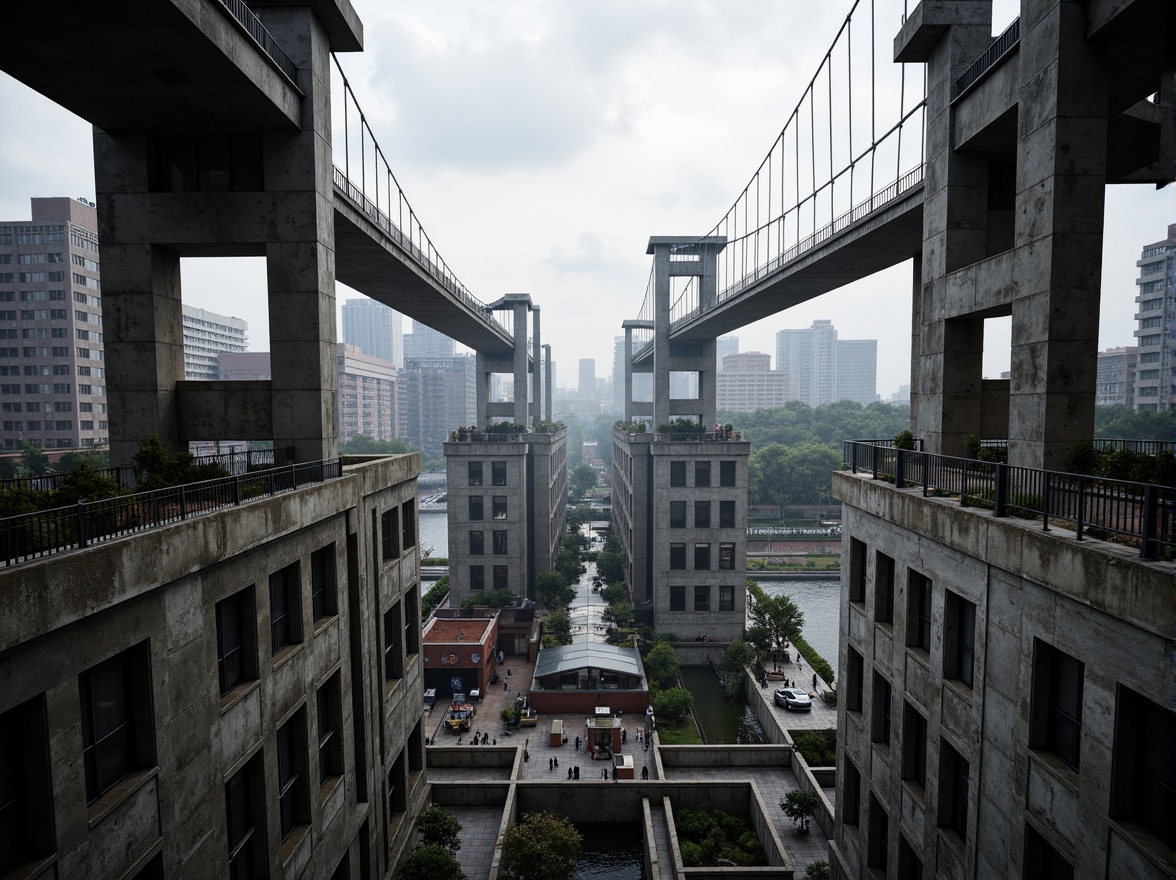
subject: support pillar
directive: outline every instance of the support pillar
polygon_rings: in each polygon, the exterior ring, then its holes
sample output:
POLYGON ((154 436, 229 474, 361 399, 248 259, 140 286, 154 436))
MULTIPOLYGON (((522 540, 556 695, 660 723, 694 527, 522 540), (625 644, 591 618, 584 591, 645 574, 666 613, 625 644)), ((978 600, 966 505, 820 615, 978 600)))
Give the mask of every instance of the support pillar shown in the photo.
POLYGON ((536 425, 542 418, 543 388, 542 353, 540 319, 540 310, 537 306, 532 308, 532 354, 531 358, 532 382, 532 420, 536 425))
POLYGON ((553 421, 553 383, 551 375, 552 364, 551 355, 551 347, 548 343, 543 345, 544 359, 543 367, 544 371, 544 419, 549 422, 553 421))
POLYGON ((513 375, 513 404, 514 412, 513 421, 519 424, 528 424, 528 337, 528 326, 529 296, 527 302, 515 301, 513 305, 514 358, 513 375))

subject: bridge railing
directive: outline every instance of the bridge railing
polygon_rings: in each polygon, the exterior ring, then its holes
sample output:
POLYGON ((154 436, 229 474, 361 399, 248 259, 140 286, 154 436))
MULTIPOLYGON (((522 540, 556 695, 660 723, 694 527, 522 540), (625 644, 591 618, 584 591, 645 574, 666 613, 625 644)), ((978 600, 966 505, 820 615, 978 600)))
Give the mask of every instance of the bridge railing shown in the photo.
POLYGON ((258 45, 261 49, 289 79, 292 83, 296 83, 297 68, 275 39, 243 0, 218 0, 235 21, 258 45))
POLYGON ((184 485, 87 502, 0 519, 0 566, 6 567, 69 550, 85 548, 91 545, 232 507, 247 501, 272 496, 340 477, 342 473, 341 459, 336 458, 299 464, 291 463, 284 466, 184 485))
POLYGON ((336 124, 341 122, 342 132, 333 132, 333 144, 343 147, 343 163, 335 162, 333 180, 338 190, 429 274, 434 281, 501 332, 509 334, 509 330, 497 316, 461 282, 433 244, 392 171, 337 57, 332 55, 342 86, 341 121, 336 107, 336 124), (352 153, 358 145, 358 156, 353 164, 352 153))
POLYGON ((1018 46, 1020 37, 1020 21, 1018 16, 1009 26, 989 47, 952 85, 951 100, 955 100, 966 92, 974 83, 978 81, 1013 49, 1018 46))
POLYGON ((1043 531, 1050 531, 1051 520, 1072 523, 1077 541, 1089 537, 1120 541, 1139 548, 1141 559, 1157 559, 1176 551, 1176 487, 1012 466, 1004 463, 952 457, 860 441, 843 442, 843 463, 851 472, 870 471, 874 479, 885 480, 898 488, 921 487, 923 496, 958 496, 961 505, 988 508, 996 518, 1010 516, 1041 521, 1043 531))

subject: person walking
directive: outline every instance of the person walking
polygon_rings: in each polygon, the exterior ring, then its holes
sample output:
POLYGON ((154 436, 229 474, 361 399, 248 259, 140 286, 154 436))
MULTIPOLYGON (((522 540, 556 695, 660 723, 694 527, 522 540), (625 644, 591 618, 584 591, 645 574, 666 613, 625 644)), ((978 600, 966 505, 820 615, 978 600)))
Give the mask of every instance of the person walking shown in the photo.
POLYGON ((572 780, 573 776, 573 770, 570 766, 568 769, 568 780, 572 780))
POLYGON ((649 777, 649 772, 647 766, 643 765, 642 770, 642 780, 647 781, 649 777))
POLYGON ((559 767, 558 761, 558 757, 554 757, 553 759, 555 769, 559 767))
POLYGON ((551 772, 552 771, 554 766, 553 762, 553 758, 549 758, 549 772, 551 772))
POLYGON ((817 681, 817 676, 814 672, 812 679, 812 685, 815 692, 818 686, 817 681))

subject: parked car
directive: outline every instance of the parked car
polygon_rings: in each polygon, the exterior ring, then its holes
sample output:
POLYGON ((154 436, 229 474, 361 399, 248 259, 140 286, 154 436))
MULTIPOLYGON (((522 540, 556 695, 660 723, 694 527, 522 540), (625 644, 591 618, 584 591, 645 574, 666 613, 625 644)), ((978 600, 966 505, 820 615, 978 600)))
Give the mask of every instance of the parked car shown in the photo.
POLYGON ((805 691, 795 688, 779 688, 774 691, 774 702, 788 711, 810 711, 812 707, 811 700, 805 691))

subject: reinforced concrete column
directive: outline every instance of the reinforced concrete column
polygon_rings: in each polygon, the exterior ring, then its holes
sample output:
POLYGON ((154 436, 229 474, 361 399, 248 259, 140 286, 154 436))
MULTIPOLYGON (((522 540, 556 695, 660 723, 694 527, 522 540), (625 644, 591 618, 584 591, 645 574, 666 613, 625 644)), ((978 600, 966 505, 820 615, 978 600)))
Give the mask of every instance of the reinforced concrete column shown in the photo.
POLYGON ((528 348, 527 344, 528 334, 528 320, 529 302, 515 301, 513 305, 513 331, 514 335, 513 368, 514 422, 521 424, 528 424, 528 348))
POLYGON ((633 328, 625 326, 624 331, 624 421, 629 422, 634 421, 633 390, 633 361, 632 340, 633 328))
POLYGON ((671 353, 670 340, 670 257, 672 246, 669 242, 650 243, 654 261, 653 294, 654 298, 653 337, 653 416, 651 430, 657 431, 658 426, 670 421, 670 378, 671 370, 670 357, 671 353))
POLYGON ((539 307, 533 307, 532 346, 531 366, 532 374, 532 412, 533 420, 536 424, 542 419, 543 389, 542 353, 540 325, 540 311, 539 307))
POLYGON ((701 352, 698 358, 698 387, 700 414, 703 424, 712 427, 716 424, 717 412, 716 340, 712 338, 700 343, 701 352))
POLYGON ((1093 437, 1108 122, 1107 47, 1085 39, 1085 4, 1076 0, 1025 0, 1021 20, 1014 273, 1019 289, 1012 305, 1012 344, 1009 404, 1009 463, 1030 467, 1059 468, 1070 444, 1093 437))
POLYGON ((549 422, 553 421, 553 382, 551 376, 552 363, 551 358, 551 347, 548 343, 543 345, 544 359, 543 365, 544 373, 544 419, 549 422))
POLYGON ((478 350, 475 354, 475 391, 476 423, 479 428, 484 428, 488 426, 488 408, 492 379, 492 375, 489 370, 486 355, 478 350))

